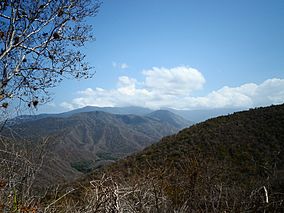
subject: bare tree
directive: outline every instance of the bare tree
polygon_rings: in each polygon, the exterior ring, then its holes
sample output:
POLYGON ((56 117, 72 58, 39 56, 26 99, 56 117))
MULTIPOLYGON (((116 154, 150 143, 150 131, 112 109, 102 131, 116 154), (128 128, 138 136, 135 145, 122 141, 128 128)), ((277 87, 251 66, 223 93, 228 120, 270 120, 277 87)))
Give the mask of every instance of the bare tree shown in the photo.
POLYGON ((55 86, 65 78, 88 78, 93 75, 92 68, 85 60, 85 56, 82 52, 81 48, 86 42, 94 39, 92 32, 92 26, 86 22, 86 17, 96 16, 100 4, 99 0, 0 0, 0 107, 3 109, 8 108, 10 100, 17 100, 25 103, 30 107, 35 107, 40 103, 46 102, 49 98, 48 89, 55 86))

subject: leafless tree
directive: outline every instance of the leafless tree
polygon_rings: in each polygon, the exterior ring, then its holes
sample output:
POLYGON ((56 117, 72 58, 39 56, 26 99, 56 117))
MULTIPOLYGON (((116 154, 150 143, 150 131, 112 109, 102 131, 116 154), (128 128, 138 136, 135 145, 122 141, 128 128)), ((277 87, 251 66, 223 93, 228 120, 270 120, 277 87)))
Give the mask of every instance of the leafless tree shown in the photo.
POLYGON ((35 212, 36 209, 39 202, 45 195, 45 193, 35 193, 36 178, 38 174, 41 170, 43 165, 43 160, 46 154, 46 149, 48 138, 43 139, 42 141, 37 144, 32 144, 27 141, 24 143, 18 142, 11 138, 0 137, 0 212, 35 212), (33 147, 31 150, 31 146, 33 147))
POLYGON ((85 45, 87 41, 93 40, 92 27, 85 19, 97 15, 100 4, 99 0, 0 0, 0 105, 2 110, 9 107, 9 103, 14 100, 26 103, 30 107, 35 107, 40 103, 46 102, 50 96, 47 89, 55 86, 65 78, 90 78, 93 74, 93 68, 86 62, 84 53, 82 53, 81 47, 85 45))

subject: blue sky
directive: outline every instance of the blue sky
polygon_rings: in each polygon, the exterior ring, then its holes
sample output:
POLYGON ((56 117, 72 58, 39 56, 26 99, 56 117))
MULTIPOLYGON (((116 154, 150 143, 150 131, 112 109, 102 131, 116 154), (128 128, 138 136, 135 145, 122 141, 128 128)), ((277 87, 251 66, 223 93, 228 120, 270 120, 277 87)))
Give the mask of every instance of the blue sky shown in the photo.
POLYGON ((253 107, 280 103, 284 103, 284 0, 278 0, 214 0, 123 0, 104 0, 98 15, 93 19, 88 20, 94 27, 96 41, 87 44, 84 50, 87 55, 87 60, 95 67, 96 73, 93 79, 87 80, 68 80, 52 91, 54 93, 52 102, 39 108, 39 112, 60 112, 88 105, 107 106, 120 106, 135 105, 153 108, 170 107, 180 109, 218 108, 229 107, 253 107))

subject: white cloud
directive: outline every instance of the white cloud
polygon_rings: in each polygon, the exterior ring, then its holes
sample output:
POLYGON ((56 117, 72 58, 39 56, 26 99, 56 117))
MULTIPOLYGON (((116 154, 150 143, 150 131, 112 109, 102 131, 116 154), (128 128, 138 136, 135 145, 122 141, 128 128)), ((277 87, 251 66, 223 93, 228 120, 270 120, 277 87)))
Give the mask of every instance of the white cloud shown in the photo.
POLYGON ((74 103, 63 102, 59 105, 62 107, 66 109, 71 110, 75 109, 76 105, 75 107, 74 103))
POLYGON ((159 68, 155 67, 150 70, 144 70, 143 73, 145 76, 145 87, 150 90, 155 91, 159 93, 163 92, 164 94, 179 95, 189 95, 192 91, 197 90, 202 88, 205 80, 202 74, 198 70, 183 66, 170 69, 163 68, 159 68))
POLYGON ((112 62, 112 65, 114 68, 125 69, 129 68, 129 65, 126 63, 122 63, 112 62))
POLYGON ((130 78, 126 76, 121 76, 120 78, 119 76, 118 83, 118 87, 117 91, 123 95, 130 96, 134 96, 136 92, 136 81, 137 83, 136 79, 130 78))
POLYGON ((94 88, 96 89, 89 88, 78 92, 78 97, 69 102, 64 102, 60 105, 68 109, 72 109, 89 105, 98 106, 130 106, 128 105, 141 106, 156 109, 164 107, 169 107, 179 109, 211 108, 234 107, 252 107, 283 103, 284 101, 284 79, 269 79, 260 84, 250 83, 244 84, 237 87, 233 87, 225 86, 218 90, 213 91, 206 95, 197 97, 193 95, 194 91, 202 89, 205 83, 205 79, 200 71, 195 69, 183 66, 172 68, 171 69, 155 67, 149 70, 144 70, 142 73, 144 77, 144 81, 140 82, 133 78, 126 76, 120 76, 118 80, 116 88, 112 89, 94 88))
POLYGON ((284 79, 269 79, 258 85, 253 83, 244 84, 238 87, 230 87, 226 86, 216 91, 210 92, 207 96, 201 97, 187 97, 183 108, 199 108, 197 107, 206 108, 211 108, 234 107, 248 107, 267 106, 273 104, 280 104, 284 102, 284 79))

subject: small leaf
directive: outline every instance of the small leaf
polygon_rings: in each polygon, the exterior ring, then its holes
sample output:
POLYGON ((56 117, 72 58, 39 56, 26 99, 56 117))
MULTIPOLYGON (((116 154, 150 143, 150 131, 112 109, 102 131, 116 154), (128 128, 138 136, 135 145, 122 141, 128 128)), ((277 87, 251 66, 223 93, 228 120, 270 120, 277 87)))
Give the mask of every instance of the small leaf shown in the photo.
POLYGON ((59 39, 60 37, 60 36, 56 31, 53 35, 54 39, 59 39))
POLYGON ((62 9, 59 9, 58 13, 58 17, 61 17, 63 14, 64 13, 62 9))
POLYGON ((14 40, 14 45, 19 43, 20 39, 19 37, 15 37, 14 40))
POLYGON ((3 102, 5 103, 2 103, 2 107, 6 109, 8 107, 8 103, 7 102, 3 102))
POLYGON ((33 100, 32 103, 35 108, 38 104, 40 102, 37 100, 33 100))

